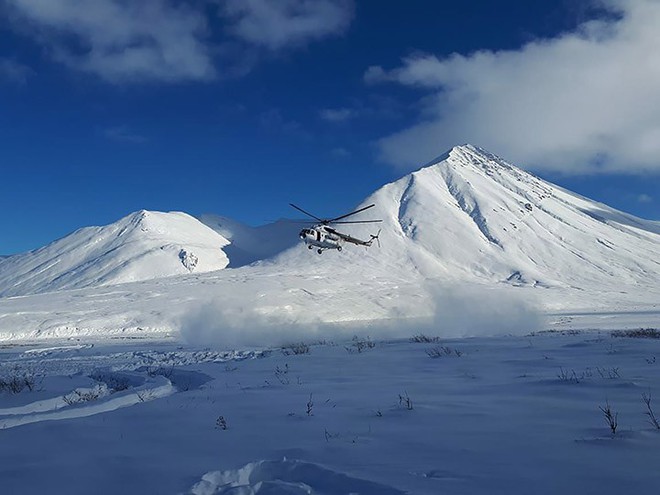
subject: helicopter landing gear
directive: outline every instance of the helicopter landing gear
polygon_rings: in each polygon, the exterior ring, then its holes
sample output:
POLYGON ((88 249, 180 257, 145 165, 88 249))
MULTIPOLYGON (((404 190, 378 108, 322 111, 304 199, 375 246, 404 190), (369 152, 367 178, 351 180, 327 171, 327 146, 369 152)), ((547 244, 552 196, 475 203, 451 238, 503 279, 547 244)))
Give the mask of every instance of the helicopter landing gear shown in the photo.
POLYGON ((318 249, 317 252, 319 255, 322 254, 323 250, 322 249, 318 249))

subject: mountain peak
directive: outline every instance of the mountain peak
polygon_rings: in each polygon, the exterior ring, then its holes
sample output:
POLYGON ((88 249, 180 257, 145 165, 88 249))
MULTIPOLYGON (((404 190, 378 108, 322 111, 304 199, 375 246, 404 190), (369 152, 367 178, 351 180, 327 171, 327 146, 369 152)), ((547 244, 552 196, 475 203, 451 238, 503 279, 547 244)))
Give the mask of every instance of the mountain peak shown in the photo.
POLYGON ((153 231, 162 233, 167 231, 167 227, 172 223, 178 223, 193 218, 182 212, 159 212, 142 209, 128 215, 122 219, 117 223, 127 229, 130 225, 134 230, 138 229, 143 232, 153 231))
POLYGON ((492 162, 498 162, 498 163, 510 165, 498 156, 483 148, 470 144, 465 144, 463 145, 456 146, 450 150, 450 157, 455 157, 458 159, 470 159, 471 161, 492 162))
POLYGON ((474 167, 485 170, 491 170, 501 167, 507 169, 518 169, 500 157, 492 153, 485 149, 469 143, 454 146, 454 147, 425 164, 422 169, 439 165, 457 167, 474 167))

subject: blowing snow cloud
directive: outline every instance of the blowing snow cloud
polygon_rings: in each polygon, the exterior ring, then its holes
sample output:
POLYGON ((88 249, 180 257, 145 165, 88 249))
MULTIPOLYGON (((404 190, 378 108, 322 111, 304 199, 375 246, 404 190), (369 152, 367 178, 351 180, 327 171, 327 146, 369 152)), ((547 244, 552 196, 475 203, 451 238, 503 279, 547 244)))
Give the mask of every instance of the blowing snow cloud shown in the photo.
MULTIPOLYGON (((542 328, 542 320, 534 301, 529 299, 529 294, 520 294, 514 289, 492 290, 486 287, 468 284, 454 284, 447 286, 436 283, 427 283, 421 288, 425 296, 416 311, 411 311, 410 306, 392 307, 386 317, 372 320, 323 321, 315 316, 311 307, 292 314, 284 305, 281 311, 265 313, 256 305, 256 301, 247 300, 240 304, 228 304, 224 301, 209 301, 196 307, 184 315, 179 322, 181 336, 187 342, 194 345, 214 346, 227 349, 280 346, 302 341, 309 343, 321 341, 343 342, 356 336, 378 339, 407 338, 422 333, 446 338, 525 334, 542 328)), ((337 306, 336 312, 341 314, 342 308, 337 306)), ((326 303, 332 305, 333 301, 329 299, 326 303)))

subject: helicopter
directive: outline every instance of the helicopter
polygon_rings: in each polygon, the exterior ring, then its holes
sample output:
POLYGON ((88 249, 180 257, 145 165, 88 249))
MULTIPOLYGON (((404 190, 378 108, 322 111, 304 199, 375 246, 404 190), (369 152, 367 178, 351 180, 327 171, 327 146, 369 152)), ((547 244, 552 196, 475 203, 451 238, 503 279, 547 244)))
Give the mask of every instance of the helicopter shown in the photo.
POLYGON ((375 239, 380 246, 379 236, 380 229, 376 235, 370 235, 370 239, 365 241, 340 232, 329 225, 334 224, 378 223, 383 220, 364 220, 344 221, 342 220, 376 206, 372 204, 349 213, 332 219, 322 219, 302 209, 294 204, 289 205, 320 223, 308 228, 304 228, 300 231, 299 236, 305 243, 310 250, 316 248, 318 254, 322 254, 323 250, 334 249, 340 252, 342 251, 342 243, 350 243, 363 246, 370 247, 375 239))

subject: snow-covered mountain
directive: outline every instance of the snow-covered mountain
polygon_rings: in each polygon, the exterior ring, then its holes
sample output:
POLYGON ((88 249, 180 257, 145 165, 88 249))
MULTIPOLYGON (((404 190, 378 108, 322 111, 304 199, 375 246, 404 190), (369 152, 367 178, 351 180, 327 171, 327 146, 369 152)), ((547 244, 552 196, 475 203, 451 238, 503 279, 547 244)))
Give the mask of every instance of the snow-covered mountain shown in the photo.
POLYGON ((115 284, 170 276, 180 274, 205 272, 225 268, 229 261, 222 249, 229 241, 191 216, 178 212, 162 213, 142 210, 129 215, 108 226, 83 228, 40 249, 0 260, 0 297, 115 284))
POLYGON ((583 289, 604 285, 625 289, 640 285, 657 286, 660 279, 660 223, 640 219, 578 195, 540 179, 479 148, 466 145, 455 148, 429 165, 382 188, 365 200, 364 204, 376 203, 375 214, 383 218, 382 251, 378 253, 406 259, 426 276, 459 279, 471 278, 496 283, 542 287, 562 286, 583 289))
POLYGON ((365 239, 380 226, 383 249, 350 247, 341 253, 331 252, 319 257, 296 246, 298 224, 282 221, 254 228, 221 216, 208 214, 196 219, 182 213, 137 212, 108 226, 84 228, 37 251, 0 259, 0 297, 143 280, 193 272, 197 273, 244 266, 262 259, 283 268, 309 263, 330 269, 351 264, 416 271, 425 278, 438 278, 520 286, 589 288, 604 285, 614 287, 655 284, 660 277, 660 222, 642 220, 562 189, 512 165, 485 150, 469 145, 458 146, 424 167, 376 190, 360 206, 376 203, 367 217, 383 219, 382 225, 361 225, 341 226, 343 231, 365 239))
POLYGON ((20 295, 145 280, 189 273, 200 273, 227 268, 235 268, 272 257, 296 244, 300 227, 298 223, 280 221, 257 227, 251 227, 219 215, 205 214, 197 218, 178 212, 165 213, 142 210, 129 215, 108 226, 83 228, 38 250, 11 256, 0 256, 0 297, 20 295))
MULTIPOLYGON (((341 226, 352 235, 366 239, 380 227, 382 248, 363 249, 351 246, 339 254, 316 255, 315 265, 331 267, 338 264, 371 265, 386 270, 416 271, 425 279, 440 279, 444 281, 473 281, 495 286, 505 284, 518 287, 565 288, 585 291, 606 289, 631 294, 646 287, 658 290, 660 278, 660 223, 637 218, 565 190, 516 167, 488 152, 470 145, 456 147, 427 166, 380 188, 357 207, 376 203, 367 216, 383 219, 381 226, 363 225, 341 226)), ((314 254, 295 250, 283 253, 275 260, 282 265, 296 266, 314 254)))
POLYGON ((276 223, 262 228, 249 228, 221 217, 205 216, 201 219, 216 230, 185 214, 136 213, 110 226, 83 229, 40 250, 0 260, 0 295, 43 293, 58 290, 56 294, 38 294, 22 298, 0 298, 0 338, 158 334, 238 331, 242 339, 263 340, 259 329, 306 332, 327 323, 353 325, 363 322, 414 321, 418 318, 438 318, 443 328, 461 327, 465 315, 481 314, 481 321, 498 322, 504 331, 517 324, 508 318, 519 317, 526 325, 539 313, 583 314, 597 312, 607 319, 612 312, 631 314, 629 325, 658 318, 660 295, 660 223, 636 218, 550 184, 481 149, 466 144, 453 149, 430 164, 377 190, 355 208, 373 203, 377 205, 354 219, 381 218, 382 224, 341 225, 339 230, 366 240, 380 228, 381 247, 348 246, 341 252, 329 251, 319 255, 299 244, 274 254, 297 240, 295 224, 276 223), (59 291, 87 286, 84 291, 59 291), (142 280, 113 287, 107 285, 142 280))
POLYGON ((259 260, 268 259, 293 246, 298 242, 298 232, 301 228, 300 224, 289 222, 283 220, 257 227, 251 227, 223 216, 212 214, 204 214, 199 217, 200 221, 230 241, 224 250, 229 259, 229 268, 234 268, 244 266, 259 260))

